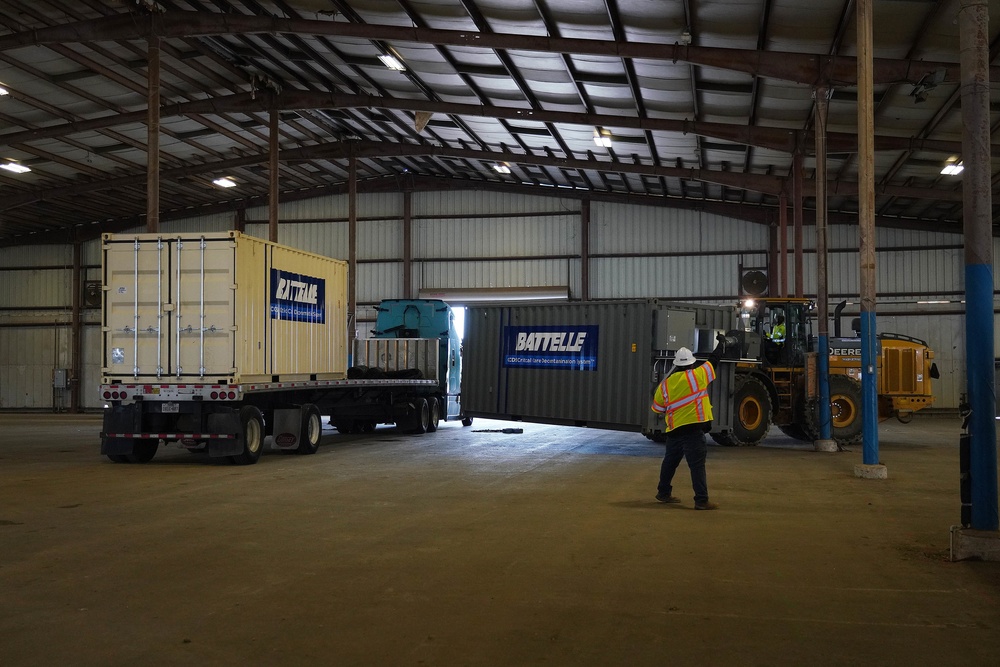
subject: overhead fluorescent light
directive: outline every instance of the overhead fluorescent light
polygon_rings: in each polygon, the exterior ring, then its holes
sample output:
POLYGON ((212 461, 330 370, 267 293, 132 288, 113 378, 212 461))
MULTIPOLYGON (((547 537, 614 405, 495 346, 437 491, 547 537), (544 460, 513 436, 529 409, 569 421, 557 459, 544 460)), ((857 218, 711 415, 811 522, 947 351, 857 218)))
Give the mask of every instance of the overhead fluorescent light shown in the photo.
POLYGON ((237 183, 228 177, 221 177, 214 180, 213 179, 213 183, 219 187, 225 188, 229 188, 236 187, 237 183))
POLYGON ((940 173, 943 175, 958 175, 964 170, 964 166, 962 162, 953 163, 945 164, 940 173))
POLYGON ((510 174, 511 170, 509 166, 505 163, 498 163, 491 166, 497 173, 502 174, 510 174))
POLYGON ((594 133, 594 141, 597 146, 602 147, 612 147, 612 137, 610 131, 600 128, 595 128, 594 133))
POLYGON ((2 86, 0 86, 0 96, 4 96, 9 94, 8 90, 2 86))
POLYGON ((406 69, 402 62, 395 56, 390 54, 379 55, 379 59, 388 69, 401 72, 405 71, 406 69))
POLYGON ((18 163, 10 162, 0 164, 0 168, 18 174, 28 173, 32 170, 28 167, 18 163))

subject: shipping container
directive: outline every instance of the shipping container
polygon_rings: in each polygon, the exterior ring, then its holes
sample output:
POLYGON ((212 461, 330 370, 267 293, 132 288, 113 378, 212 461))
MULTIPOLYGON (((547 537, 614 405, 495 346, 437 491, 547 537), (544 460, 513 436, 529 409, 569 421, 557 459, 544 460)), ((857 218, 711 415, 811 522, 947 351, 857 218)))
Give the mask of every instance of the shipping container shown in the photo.
MULTIPOLYGON (((472 306, 467 310, 462 394, 465 413, 471 416, 562 424, 641 432, 653 437, 663 432, 663 419, 650 410, 653 392, 670 367, 670 360, 679 347, 686 347, 705 357, 716 346, 716 335, 730 329, 735 315, 732 308, 675 303, 658 300, 619 301, 472 306)), ((734 363, 722 362, 710 389, 715 429, 729 429, 731 411, 728 398, 732 388, 734 363)))
POLYGON ((159 234, 105 235, 103 241, 104 276, 103 367, 104 383, 182 381, 231 384, 344 378, 347 370, 346 263, 230 231, 222 233, 169 235, 159 234))

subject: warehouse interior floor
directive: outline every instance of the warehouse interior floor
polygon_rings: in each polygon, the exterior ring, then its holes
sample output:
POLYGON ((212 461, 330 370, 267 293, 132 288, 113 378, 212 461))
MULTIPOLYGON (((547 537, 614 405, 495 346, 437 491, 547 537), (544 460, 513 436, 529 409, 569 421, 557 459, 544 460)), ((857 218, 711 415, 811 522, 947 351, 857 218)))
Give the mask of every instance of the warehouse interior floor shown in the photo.
POLYGON ((147 465, 114 464, 99 455, 100 419, 94 415, 0 415, 0 665, 68 665, 978 665, 995 664, 1000 653, 1000 563, 949 562, 949 528, 958 518, 958 418, 917 418, 908 426, 889 421, 881 426, 881 460, 889 467, 887 481, 854 478, 861 451, 821 454, 775 433, 760 448, 710 448, 708 474, 716 512, 694 512, 684 463, 675 484, 682 506, 659 505, 653 498, 662 448, 634 434, 522 424, 523 434, 487 432, 510 424, 477 420, 472 427, 444 423, 437 433, 412 437, 384 427, 369 435, 345 436, 326 431, 319 454, 307 458, 267 452, 256 466, 236 467, 166 447, 147 465))

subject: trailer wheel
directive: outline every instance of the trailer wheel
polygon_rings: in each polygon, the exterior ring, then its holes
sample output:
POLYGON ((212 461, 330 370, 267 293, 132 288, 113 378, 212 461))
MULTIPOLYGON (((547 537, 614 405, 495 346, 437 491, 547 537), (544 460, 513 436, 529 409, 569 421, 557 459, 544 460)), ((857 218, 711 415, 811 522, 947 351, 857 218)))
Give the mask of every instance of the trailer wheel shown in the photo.
POLYGON ((147 463, 153 459, 158 449, 159 441, 157 440, 147 439, 149 440, 136 440, 133 445, 133 454, 127 455, 127 459, 133 463, 147 463))
POLYGON ((461 422, 464 427, 468 427, 472 425, 473 423, 473 418, 471 417, 463 417, 461 421, 461 422))
POLYGON ((770 394, 765 386, 757 378, 747 377, 737 387, 734 393, 734 422, 732 431, 730 436, 731 444, 737 446, 756 445, 767 435, 772 423, 772 407, 770 394))
POLYGON ((416 434, 421 434, 427 432, 430 420, 430 411, 427 400, 423 398, 418 398, 413 400, 413 414, 411 418, 411 424, 410 432, 416 434))
POLYGON ((130 461, 128 455, 118 454, 110 454, 106 456, 110 460, 115 463, 129 463, 130 461))
POLYGON ((300 443, 295 451, 299 454, 316 454, 322 433, 322 420, 319 410, 315 404, 306 404, 301 407, 300 412, 301 425, 300 426, 300 443))
POLYGON ((429 419, 427 432, 435 432, 438 428, 440 420, 440 401, 435 397, 431 397, 427 399, 429 408, 429 419))
POLYGON ((243 452, 230 458, 233 463, 243 465, 255 464, 259 459, 263 446, 265 429, 263 416, 260 410, 254 406, 246 405, 240 409, 239 416, 241 435, 243 443, 243 452))

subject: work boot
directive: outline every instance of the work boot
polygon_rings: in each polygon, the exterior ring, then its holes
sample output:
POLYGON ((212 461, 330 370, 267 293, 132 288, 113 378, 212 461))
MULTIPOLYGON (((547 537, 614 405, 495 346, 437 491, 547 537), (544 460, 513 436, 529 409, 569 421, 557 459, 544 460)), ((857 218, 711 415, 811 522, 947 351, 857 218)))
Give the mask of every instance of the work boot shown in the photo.
POLYGON ((680 503, 681 501, 680 499, 671 495, 658 494, 656 497, 656 501, 663 503, 680 503))
POLYGON ((718 504, 708 501, 703 502, 696 502, 694 506, 695 510, 714 510, 718 508, 718 504))

